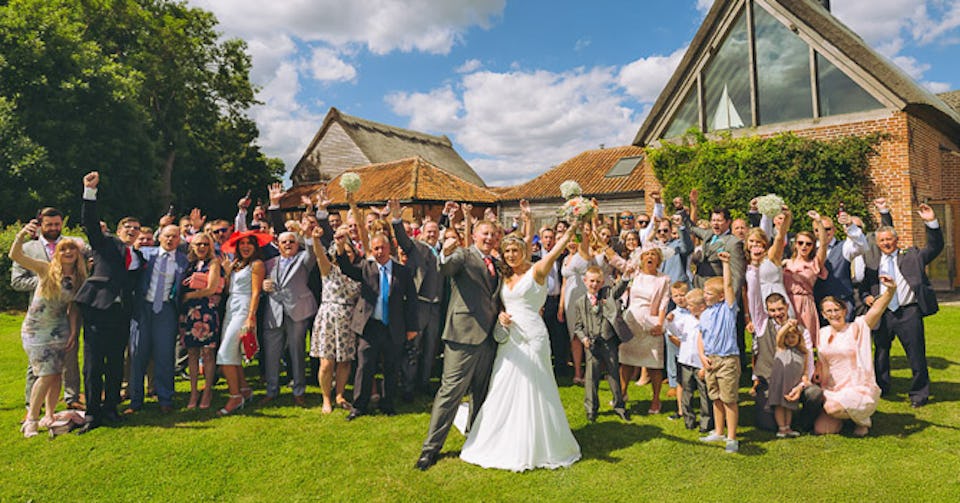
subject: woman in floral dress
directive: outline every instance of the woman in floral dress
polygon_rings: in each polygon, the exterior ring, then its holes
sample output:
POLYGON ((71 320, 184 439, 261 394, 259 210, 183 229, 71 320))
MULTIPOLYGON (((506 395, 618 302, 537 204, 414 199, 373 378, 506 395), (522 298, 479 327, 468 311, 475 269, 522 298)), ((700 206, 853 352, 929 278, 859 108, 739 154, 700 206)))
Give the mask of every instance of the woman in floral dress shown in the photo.
POLYGON ((199 362, 202 357, 205 380, 205 387, 198 408, 205 409, 209 408, 212 397, 213 385, 216 381, 216 351, 219 339, 220 323, 217 307, 221 299, 222 283, 222 272, 220 262, 213 250, 214 239, 207 234, 201 233, 194 236, 189 249, 188 258, 190 265, 185 275, 180 317, 180 328, 181 344, 188 350, 188 368, 190 379, 191 393, 187 408, 192 409, 198 405, 198 384, 199 362))

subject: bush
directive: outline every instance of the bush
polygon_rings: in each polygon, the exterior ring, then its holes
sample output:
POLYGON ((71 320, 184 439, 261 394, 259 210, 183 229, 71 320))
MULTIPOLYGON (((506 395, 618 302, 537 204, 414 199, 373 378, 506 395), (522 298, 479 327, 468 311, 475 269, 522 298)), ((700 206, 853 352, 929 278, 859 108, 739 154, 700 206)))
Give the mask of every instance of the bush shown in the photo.
POLYGON ((803 138, 789 132, 766 138, 756 136, 735 138, 726 135, 717 140, 711 140, 697 130, 691 130, 681 143, 664 142, 662 146, 649 152, 649 159, 663 188, 666 201, 677 196, 686 197, 693 188, 700 189, 699 216, 707 218, 713 206, 727 206, 735 218, 744 216, 752 198, 770 193, 780 195, 793 212, 795 219, 794 229, 813 229, 806 212, 815 209, 824 216, 835 216, 841 203, 849 214, 862 217, 866 225, 872 228, 873 223, 869 218, 866 193, 869 158, 877 154, 876 146, 884 138, 878 134, 862 137, 853 136, 827 141, 803 138))

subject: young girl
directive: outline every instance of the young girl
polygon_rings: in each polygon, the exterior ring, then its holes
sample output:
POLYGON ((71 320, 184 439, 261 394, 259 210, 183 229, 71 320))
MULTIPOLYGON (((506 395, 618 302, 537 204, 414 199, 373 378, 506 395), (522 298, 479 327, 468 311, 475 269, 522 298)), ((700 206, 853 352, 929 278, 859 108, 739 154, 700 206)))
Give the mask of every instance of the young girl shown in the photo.
POLYGON ((802 334, 797 320, 791 318, 780 329, 777 334, 777 350, 774 361, 769 384, 769 393, 767 407, 775 407, 774 416, 779 428, 777 438, 798 437, 799 433, 791 429, 792 412, 797 409, 799 400, 802 390, 810 384, 807 376, 806 361, 807 348, 802 342, 802 334))

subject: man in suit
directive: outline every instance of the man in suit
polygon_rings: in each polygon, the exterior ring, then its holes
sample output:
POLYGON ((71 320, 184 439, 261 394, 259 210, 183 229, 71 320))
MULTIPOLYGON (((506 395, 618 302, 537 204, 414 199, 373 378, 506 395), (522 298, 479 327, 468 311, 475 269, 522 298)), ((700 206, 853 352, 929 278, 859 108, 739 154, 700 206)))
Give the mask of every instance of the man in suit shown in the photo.
MULTIPOLYGON (((61 211, 51 207, 44 208, 38 213, 40 232, 36 239, 26 242, 23 246, 24 253, 29 257, 49 262, 59 241, 65 238, 61 235, 63 219, 61 211)), ((80 401, 80 374, 78 361, 79 343, 71 350, 67 351, 64 363, 63 380, 63 394, 68 409, 84 410, 84 406, 80 401)), ((31 301, 38 284, 38 277, 32 272, 21 266, 16 261, 11 264, 11 286, 15 291, 30 292, 31 301)), ((32 366, 28 365, 26 374, 25 401, 28 408, 32 389, 37 379, 33 373, 32 366)), ((77 238, 82 250, 86 250, 86 244, 77 238)))
POLYGON ((390 240, 386 235, 377 233, 369 241, 372 260, 364 260, 358 266, 350 262, 342 243, 338 241, 337 258, 338 264, 345 275, 361 283, 361 292, 351 320, 351 329, 359 335, 357 351, 357 368, 354 380, 354 398, 352 410, 346 419, 351 421, 368 413, 368 407, 374 384, 374 376, 378 360, 382 356, 384 391, 379 403, 379 409, 386 415, 395 415, 394 403, 398 389, 398 376, 397 367, 404 343, 413 340, 417 334, 416 292, 409 269, 391 258, 390 240))
POLYGON ((266 262, 267 271, 263 287, 267 295, 264 312, 264 349, 266 394, 260 404, 265 404, 276 398, 279 392, 279 380, 280 362, 285 346, 289 352, 289 366, 292 376, 294 402, 300 406, 305 406, 305 347, 306 333, 318 309, 316 298, 309 286, 310 277, 316 265, 311 238, 301 249, 296 233, 284 232, 278 237, 279 255, 266 262))
POLYGON ((598 393, 599 379, 601 375, 601 365, 607 369, 607 380, 613 395, 614 411, 623 421, 629 421, 629 416, 625 408, 619 376, 619 360, 618 353, 621 340, 629 340, 632 336, 631 331, 622 317, 622 309, 619 299, 629 286, 629 282, 622 279, 617 282, 614 287, 603 287, 605 273, 597 266, 593 265, 588 268, 583 277, 588 294, 573 306, 578 312, 575 326, 574 335, 580 339, 586 350, 586 372, 584 404, 588 421, 595 423, 599 407, 598 393))
POLYGON ((944 247, 943 233, 932 208, 925 204, 920 204, 918 214, 925 223, 926 243, 923 248, 914 247, 899 249, 897 231, 892 227, 885 226, 878 229, 875 234, 877 253, 866 254, 864 277, 861 287, 861 296, 866 306, 871 306, 884 289, 878 280, 881 274, 892 277, 897 284, 896 294, 884 313, 879 326, 873 333, 875 346, 874 360, 877 383, 884 394, 891 392, 890 351, 894 335, 900 340, 910 364, 912 375, 909 397, 913 407, 921 407, 929 401, 929 378, 926 358, 923 317, 931 315, 938 311, 937 300, 924 268, 937 257, 944 247))
POLYGON ((130 404, 123 414, 133 414, 142 408, 144 400, 144 379, 151 357, 153 361, 153 384, 162 413, 171 413, 173 408, 174 381, 178 324, 178 300, 180 287, 189 264, 186 255, 178 249, 180 234, 178 226, 170 224, 162 228, 159 237, 160 247, 140 247, 146 264, 141 275, 134 298, 134 318, 131 326, 129 342, 130 376, 128 387, 130 404))
POLYGON ((406 266, 411 270, 417 295, 416 307, 418 315, 417 337, 413 342, 416 358, 404 358, 401 367, 403 397, 406 402, 412 400, 414 387, 418 385, 427 394, 430 389, 429 382, 440 339, 440 327, 441 321, 440 304, 443 293, 443 278, 439 272, 439 224, 431 221, 424 223, 422 229, 422 240, 415 240, 410 238, 404 228, 399 200, 391 199, 383 218, 393 215, 392 225, 397 242, 408 258, 406 266))
POLYGON ((498 243, 498 232, 495 223, 485 220, 477 223, 472 233, 473 245, 467 248, 460 247, 458 239, 452 237, 445 240, 440 260, 440 272, 451 279, 451 292, 442 339, 445 343, 443 373, 440 387, 434 399, 429 431, 420 456, 415 465, 417 469, 426 470, 435 463, 464 395, 469 391, 471 396, 468 430, 486 397, 496 346, 491 334, 501 306, 500 295, 502 276, 496 271, 496 260, 490 255, 498 243))
MULTIPOLYGON (((558 315, 562 282, 561 267, 568 253, 565 249, 558 258, 547 277, 547 297, 544 304, 542 316, 547 329, 551 345, 551 354, 553 358, 553 370, 556 377, 572 375, 572 369, 567 365, 570 354, 570 340, 566 324, 558 320, 558 315)), ((546 227, 540 232, 541 242, 541 253, 533 256, 532 260, 536 262, 551 251, 555 245, 557 232, 552 227, 546 227)))
POLYGON ((116 237, 105 235, 101 229, 96 197, 99 180, 99 172, 93 171, 83 177, 84 189, 81 210, 81 222, 91 248, 92 267, 90 274, 78 291, 75 300, 82 310, 84 327, 84 378, 87 406, 84 426, 77 431, 83 434, 103 424, 104 420, 115 422, 121 420, 116 408, 119 402, 123 365, 123 354, 130 335, 130 320, 135 306, 133 296, 144 260, 139 251, 132 248, 140 232, 140 223, 136 218, 126 217, 119 222, 116 237))

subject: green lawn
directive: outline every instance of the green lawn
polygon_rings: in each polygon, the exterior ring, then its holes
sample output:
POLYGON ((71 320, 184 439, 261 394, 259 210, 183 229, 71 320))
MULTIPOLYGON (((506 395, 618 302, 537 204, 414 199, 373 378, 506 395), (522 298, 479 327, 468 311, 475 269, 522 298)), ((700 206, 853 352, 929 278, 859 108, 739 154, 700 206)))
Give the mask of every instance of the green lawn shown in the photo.
MULTIPOLYGON (((441 462, 425 473, 412 468, 428 425, 430 403, 425 399, 403 407, 395 418, 365 417, 348 424, 343 411, 321 417, 318 388, 309 388, 310 409, 294 408, 287 388, 276 406, 248 409, 238 416, 219 419, 210 411, 179 411, 171 416, 160 416, 155 402, 149 402, 142 413, 119 428, 101 428, 85 436, 66 435, 50 441, 44 435, 24 440, 16 429, 23 414, 22 393, 26 359, 19 342, 19 315, 0 314, 0 445, 5 463, 0 470, 0 501, 127 501, 150 500, 181 501, 223 500, 232 501, 348 500, 353 501, 595 500, 730 500, 887 501, 912 500, 957 501, 960 494, 960 349, 960 308, 949 307, 927 321, 927 341, 933 396, 929 406, 913 411, 904 393, 910 374, 898 345, 893 362, 896 397, 882 402, 868 438, 806 436, 792 440, 778 440, 751 427, 752 403, 744 388, 741 394, 741 454, 723 454, 722 445, 703 445, 680 423, 666 419, 674 405, 665 406, 666 413, 652 417, 636 414, 629 425, 605 414, 597 424, 587 424, 582 409, 582 389, 561 381, 561 395, 575 434, 583 449, 583 459, 569 469, 536 471, 520 474, 476 468, 455 457, 464 439, 455 429, 449 436, 441 462)), ((634 411, 647 410, 650 391, 633 386, 630 396, 640 400, 634 411)), ((225 402, 225 384, 221 383, 215 406, 225 402)), ((178 382, 178 391, 188 390, 186 382, 178 382)))

